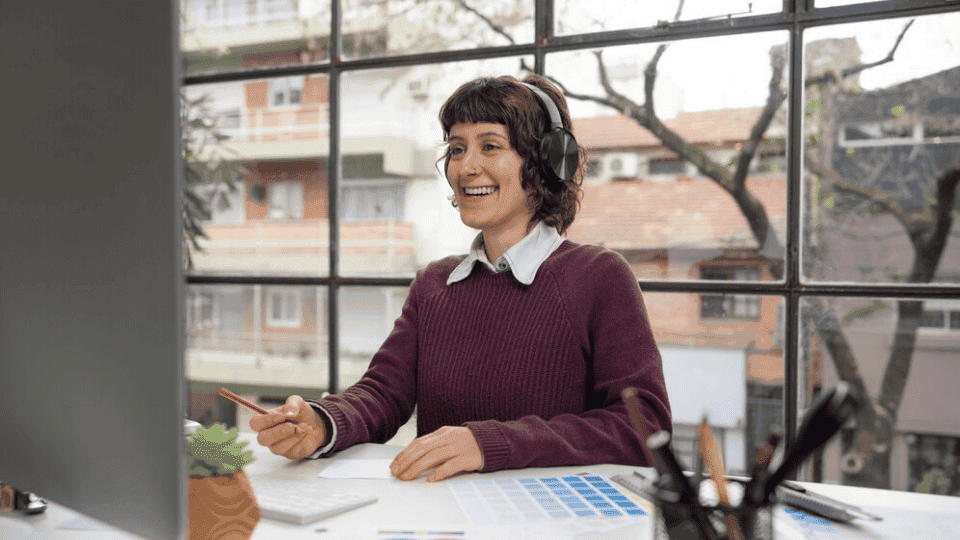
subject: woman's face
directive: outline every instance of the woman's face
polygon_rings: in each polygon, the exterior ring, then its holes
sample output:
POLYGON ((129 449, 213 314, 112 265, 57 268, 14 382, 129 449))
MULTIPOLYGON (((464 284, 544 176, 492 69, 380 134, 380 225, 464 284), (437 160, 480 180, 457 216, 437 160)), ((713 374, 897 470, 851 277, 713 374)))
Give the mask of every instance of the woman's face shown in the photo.
POLYGON ((488 241, 495 235, 500 239, 516 241, 524 237, 533 214, 532 198, 521 186, 521 169, 524 159, 510 146, 509 135, 505 125, 494 123, 457 123, 451 127, 448 140, 450 156, 446 171, 463 223, 470 227, 481 230, 488 241))

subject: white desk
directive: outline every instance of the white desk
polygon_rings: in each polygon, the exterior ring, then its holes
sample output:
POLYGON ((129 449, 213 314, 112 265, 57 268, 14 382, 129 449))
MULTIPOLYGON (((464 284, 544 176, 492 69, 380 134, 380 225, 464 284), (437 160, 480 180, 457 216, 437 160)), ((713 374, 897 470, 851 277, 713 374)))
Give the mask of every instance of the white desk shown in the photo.
MULTIPOLYGON (((402 447, 367 444, 351 448, 328 460, 309 460, 293 462, 272 454, 254 441, 248 447, 254 449, 256 461, 246 468, 248 474, 322 482, 335 490, 363 491, 378 495, 378 502, 305 527, 297 527, 263 518, 255 528, 253 540, 293 539, 332 540, 358 540, 377 528, 402 526, 426 529, 441 525, 458 525, 474 531, 461 511, 446 482, 429 483, 422 479, 410 482, 374 479, 318 479, 317 474, 335 460, 393 457, 402 447)), ((778 514, 777 538, 790 540, 871 539, 943 540, 960 538, 960 498, 817 484, 803 484, 816 492, 860 506, 865 510, 884 517, 882 522, 855 520, 853 524, 821 523, 794 520, 781 509, 778 514)), ((19 513, 0 515, 0 540, 132 540, 134 536, 115 530, 66 530, 63 525, 92 523, 76 513, 52 502, 46 513, 35 516, 26 516, 19 513)), ((586 472, 608 476, 633 473, 634 467, 615 465, 596 465, 505 471, 459 478, 486 478, 562 476, 586 472)), ((602 534, 581 535, 582 538, 639 539, 646 527, 637 525, 602 534)), ((514 528, 508 538, 536 537, 521 528, 514 528)), ((502 531, 490 530, 497 537, 503 537, 502 531)), ((252 441, 250 435, 241 435, 252 441)))

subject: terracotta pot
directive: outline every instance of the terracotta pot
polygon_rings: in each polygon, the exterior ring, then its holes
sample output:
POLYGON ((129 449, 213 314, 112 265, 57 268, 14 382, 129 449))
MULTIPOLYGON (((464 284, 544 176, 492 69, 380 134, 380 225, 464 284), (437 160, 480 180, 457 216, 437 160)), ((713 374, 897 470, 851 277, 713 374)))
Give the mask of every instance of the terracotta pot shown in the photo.
POLYGON ((191 476, 189 482, 189 540, 246 540, 250 538, 261 516, 251 483, 243 470, 230 475, 221 475, 206 477, 191 476))

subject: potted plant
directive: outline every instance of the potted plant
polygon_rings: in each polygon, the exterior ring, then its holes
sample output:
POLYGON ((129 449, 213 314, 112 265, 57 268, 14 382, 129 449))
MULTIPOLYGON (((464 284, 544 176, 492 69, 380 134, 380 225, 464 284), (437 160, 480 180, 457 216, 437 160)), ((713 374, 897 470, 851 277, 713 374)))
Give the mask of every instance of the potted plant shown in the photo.
POLYGON ((237 443, 238 432, 236 428, 227 431, 222 424, 214 424, 208 428, 199 427, 186 441, 185 448, 189 477, 189 540, 208 540, 219 539, 244 540, 250 537, 261 516, 251 483, 242 468, 253 461, 252 451, 243 449, 247 442, 237 443))

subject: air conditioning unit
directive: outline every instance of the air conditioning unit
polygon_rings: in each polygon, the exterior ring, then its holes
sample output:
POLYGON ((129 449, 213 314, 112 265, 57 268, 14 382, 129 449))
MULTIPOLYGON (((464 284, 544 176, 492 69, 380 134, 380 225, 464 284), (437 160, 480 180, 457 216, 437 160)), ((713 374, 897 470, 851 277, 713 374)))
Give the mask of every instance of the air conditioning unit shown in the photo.
POLYGON ((429 83, 428 79, 425 78, 421 79, 416 79, 408 81, 408 90, 411 98, 416 101, 425 101, 429 96, 428 89, 429 91, 429 83))
POLYGON ((604 169, 612 176, 636 176, 638 172, 638 156, 634 153, 614 153, 607 156, 604 169))

